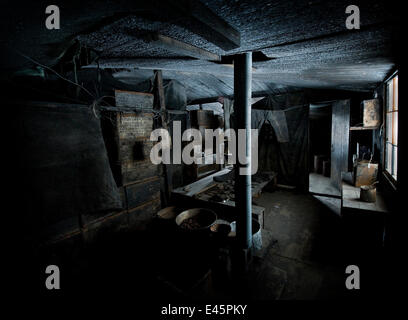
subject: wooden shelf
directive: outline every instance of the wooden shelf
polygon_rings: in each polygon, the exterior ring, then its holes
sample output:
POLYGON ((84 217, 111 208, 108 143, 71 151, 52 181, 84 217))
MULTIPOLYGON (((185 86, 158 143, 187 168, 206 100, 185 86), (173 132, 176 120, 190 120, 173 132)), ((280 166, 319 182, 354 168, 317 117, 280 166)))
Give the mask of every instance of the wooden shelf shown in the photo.
POLYGON ((352 126, 354 127, 350 127, 350 131, 363 130, 374 130, 379 128, 378 126, 370 127, 356 126, 352 126))

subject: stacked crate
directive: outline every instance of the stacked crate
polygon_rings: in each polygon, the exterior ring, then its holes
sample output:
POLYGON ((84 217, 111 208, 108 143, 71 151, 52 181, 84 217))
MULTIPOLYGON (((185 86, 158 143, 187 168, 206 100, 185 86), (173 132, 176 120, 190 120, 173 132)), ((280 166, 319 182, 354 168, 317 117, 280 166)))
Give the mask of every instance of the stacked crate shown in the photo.
POLYGON ((146 226, 146 222, 160 209, 160 183, 159 166, 152 163, 150 159, 150 151, 153 145, 150 136, 153 129, 153 94, 122 91, 115 91, 117 110, 109 110, 105 111, 103 117, 105 133, 105 139, 112 169, 116 182, 123 194, 124 207, 127 211, 128 215, 128 224, 130 228, 142 229, 146 226))

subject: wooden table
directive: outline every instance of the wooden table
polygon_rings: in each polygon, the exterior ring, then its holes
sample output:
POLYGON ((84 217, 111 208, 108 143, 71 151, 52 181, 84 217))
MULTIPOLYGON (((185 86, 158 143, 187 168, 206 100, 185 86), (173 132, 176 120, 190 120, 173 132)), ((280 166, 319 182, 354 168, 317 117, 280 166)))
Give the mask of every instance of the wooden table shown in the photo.
POLYGON ((367 253, 373 249, 377 250, 383 246, 383 242, 386 222, 389 211, 384 198, 381 193, 377 192, 376 197, 376 203, 371 203, 365 202, 360 200, 360 188, 354 186, 347 182, 343 181, 342 185, 341 212, 342 218, 350 246, 356 253, 357 257, 367 253))
POLYGON ((385 213, 389 212, 387 206, 381 193, 377 192, 376 197, 377 198, 375 203, 364 202, 360 200, 360 188, 354 186, 347 182, 343 181, 342 186, 342 210, 358 210, 368 212, 372 212, 385 213))
MULTIPOLYGON (((209 195, 211 189, 221 183, 214 181, 214 177, 230 173, 231 168, 226 168, 220 171, 203 178, 190 184, 173 190, 172 193, 172 198, 176 204, 191 205, 206 207, 210 208, 217 212, 217 215, 227 220, 232 221, 236 219, 235 208, 235 201, 228 199, 221 202, 212 201, 209 195)), ((252 205, 252 213, 256 217, 262 228, 264 227, 264 214, 265 208, 256 205, 252 205)), ((259 194, 262 190, 271 180, 266 180, 253 184, 252 193, 254 195, 259 194)))

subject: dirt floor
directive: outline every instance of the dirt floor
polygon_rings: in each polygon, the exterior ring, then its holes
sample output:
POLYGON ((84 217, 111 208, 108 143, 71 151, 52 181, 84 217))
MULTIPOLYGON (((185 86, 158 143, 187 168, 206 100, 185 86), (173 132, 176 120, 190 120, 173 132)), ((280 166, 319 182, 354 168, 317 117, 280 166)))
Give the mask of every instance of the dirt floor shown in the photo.
POLYGON ((273 192, 264 192, 260 197, 253 199, 254 204, 265 207, 265 228, 262 232, 263 249, 255 252, 249 271, 245 276, 231 276, 231 262, 228 257, 228 250, 214 250, 214 241, 203 241, 193 238, 186 239, 184 235, 167 226, 151 226, 143 232, 133 232, 105 234, 92 245, 85 245, 81 239, 72 239, 70 243, 46 253, 42 256, 26 257, 37 270, 31 269, 31 274, 27 274, 28 279, 38 279, 38 287, 44 288, 44 266, 51 264, 59 265, 61 272, 61 286, 65 291, 84 294, 112 292, 132 292, 147 301, 160 301, 164 302, 192 300, 224 300, 237 301, 237 299, 261 300, 327 299, 349 299, 360 298, 362 292, 369 292, 368 296, 388 293, 382 290, 381 280, 377 278, 383 271, 381 252, 375 252, 374 257, 364 257, 364 252, 353 250, 353 241, 349 240, 347 230, 340 215, 340 200, 285 190, 277 190, 273 192), (351 292, 345 288, 346 266, 352 264, 358 264, 362 275, 361 284, 365 290, 351 292))
POLYGON ((330 178, 318 173, 310 173, 309 176, 309 192, 314 194, 327 195, 331 196, 340 197, 341 195, 340 191, 336 188, 334 187, 330 178))
POLYGON ((340 200, 331 198, 317 197, 307 194, 297 194, 291 191, 278 190, 272 193, 263 193, 261 197, 253 201, 258 205, 265 207, 265 229, 263 233, 264 247, 259 254, 262 272, 267 274, 260 277, 275 281, 283 286, 279 293, 273 298, 280 299, 327 299, 340 297, 347 293, 344 284, 345 279, 344 272, 346 266, 343 260, 344 254, 342 246, 342 236, 339 212, 340 208, 340 200))

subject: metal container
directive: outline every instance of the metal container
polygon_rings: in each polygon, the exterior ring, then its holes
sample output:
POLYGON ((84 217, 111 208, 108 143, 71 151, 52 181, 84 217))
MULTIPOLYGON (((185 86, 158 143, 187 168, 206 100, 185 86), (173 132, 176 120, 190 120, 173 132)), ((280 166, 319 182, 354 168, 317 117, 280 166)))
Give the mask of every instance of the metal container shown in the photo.
POLYGON ((216 221, 210 228, 211 231, 214 235, 222 237, 227 237, 230 233, 232 229, 230 224, 228 221, 222 220, 216 220, 216 221))
POLYGON ((374 185, 370 185, 370 186, 365 185, 360 187, 360 200, 366 202, 376 202, 376 188, 374 185))
POLYGON ((168 220, 174 220, 177 216, 179 212, 180 214, 180 209, 178 209, 174 206, 172 206, 164 208, 157 212, 157 216, 159 219, 168 220))
POLYGON ((195 208, 193 209, 189 209, 182 212, 176 217, 175 221, 178 226, 183 230, 188 231, 196 231, 205 230, 209 229, 212 225, 214 225, 217 219, 216 213, 211 210, 203 208, 195 208), (183 223, 188 220, 189 218, 191 222, 190 227, 183 227, 183 223))
POLYGON ((191 123, 192 127, 203 127, 208 129, 213 127, 214 125, 214 114, 212 110, 192 110, 190 113, 191 123))
POLYGON ((252 236, 253 248, 257 250, 261 250, 262 248, 262 242, 261 227, 258 221, 254 219, 252 219, 252 236))
MULTIPOLYGON (((252 238, 253 248, 259 251, 262 247, 262 241, 261 226, 257 220, 256 219, 252 219, 252 238)), ((235 221, 230 224, 231 226, 231 231, 228 235, 228 237, 232 237, 232 238, 236 237, 236 221, 235 221)))
POLYGON ((153 219, 153 223, 155 227, 159 232, 163 232, 165 233, 174 231, 177 227, 174 222, 176 217, 176 216, 183 210, 174 206, 169 206, 171 207, 166 207, 158 211, 154 220, 153 219))

